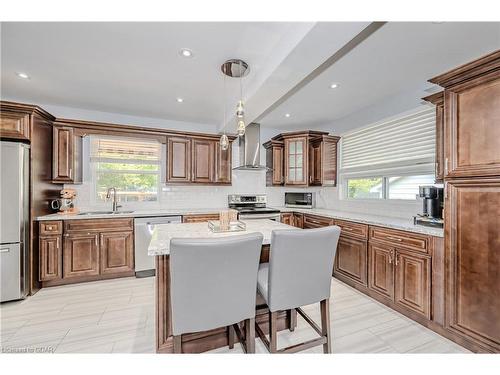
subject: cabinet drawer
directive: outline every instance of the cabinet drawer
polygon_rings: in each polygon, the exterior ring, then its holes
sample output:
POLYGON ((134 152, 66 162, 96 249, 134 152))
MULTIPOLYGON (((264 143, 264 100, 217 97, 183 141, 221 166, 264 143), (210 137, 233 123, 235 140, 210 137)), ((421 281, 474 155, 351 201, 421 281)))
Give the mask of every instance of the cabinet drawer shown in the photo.
POLYGON ((341 228, 341 234, 347 236, 356 237, 364 239, 368 239, 368 225, 351 222, 347 221, 339 220, 335 220, 335 224, 341 228))
POLYGON ((95 232, 112 231, 133 230, 133 218, 124 218, 116 219, 109 219, 71 220, 65 221, 64 226, 65 233, 68 232, 95 232))
POLYGON ((39 225, 39 234, 40 236, 47 235, 53 235, 62 234, 62 227, 63 229, 62 221, 41 221, 39 225))
POLYGON ((395 245, 400 248, 405 248, 425 253, 428 253, 429 245, 429 238, 428 236, 396 230, 371 226, 369 231, 369 235, 370 241, 379 241, 388 244, 395 245))
POLYGON ((334 220, 329 218, 318 216, 306 214, 304 216, 304 228, 314 228, 321 227, 330 226, 334 224, 334 220))
POLYGON ((219 220, 219 214, 197 214, 193 215, 184 215, 182 218, 182 222, 185 223, 195 223, 200 222, 215 221, 219 220))

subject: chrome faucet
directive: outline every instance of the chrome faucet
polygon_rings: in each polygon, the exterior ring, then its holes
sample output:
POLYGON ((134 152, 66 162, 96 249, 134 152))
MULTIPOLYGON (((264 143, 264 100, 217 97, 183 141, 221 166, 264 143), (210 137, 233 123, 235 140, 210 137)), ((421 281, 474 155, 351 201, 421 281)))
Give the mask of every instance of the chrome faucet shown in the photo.
POLYGON ((111 195, 111 191, 113 191, 113 197, 112 208, 113 212, 117 212, 119 207, 123 207, 120 205, 118 205, 116 192, 116 188, 114 187, 108 188, 106 198, 106 199, 110 199, 111 195))

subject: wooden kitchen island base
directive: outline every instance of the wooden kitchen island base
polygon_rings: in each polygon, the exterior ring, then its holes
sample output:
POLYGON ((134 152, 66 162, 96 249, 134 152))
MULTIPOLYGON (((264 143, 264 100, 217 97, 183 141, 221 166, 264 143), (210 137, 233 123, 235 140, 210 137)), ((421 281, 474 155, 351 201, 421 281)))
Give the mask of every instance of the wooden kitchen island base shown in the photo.
MULTIPOLYGON (((156 353, 173 353, 173 342, 170 307, 170 280, 169 255, 156 256, 156 289, 155 293, 156 313, 156 353)), ((227 327, 222 327, 217 329, 189 334, 182 335, 182 349, 184 353, 200 353, 229 345, 227 327)), ((256 310, 256 321, 266 334, 268 332, 268 309, 265 303, 261 297, 257 295, 256 310)), ((283 311, 278 314, 278 331, 289 329, 291 319, 294 328, 296 325, 296 311, 290 312, 283 311)), ((260 262, 267 262, 269 257, 269 245, 263 245, 260 262)))

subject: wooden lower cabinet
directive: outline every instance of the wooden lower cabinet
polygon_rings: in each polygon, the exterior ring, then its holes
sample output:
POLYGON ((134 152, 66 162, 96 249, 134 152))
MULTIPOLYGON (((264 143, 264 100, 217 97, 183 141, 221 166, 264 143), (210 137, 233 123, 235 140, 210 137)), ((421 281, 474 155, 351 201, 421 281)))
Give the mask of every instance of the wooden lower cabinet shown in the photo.
POLYGON ((61 279, 62 275, 62 252, 61 235, 57 235, 53 236, 39 237, 39 281, 45 281, 61 279))
POLYGON ((370 243, 369 248, 368 275, 368 288, 373 291, 389 299, 398 305, 421 315, 428 319, 431 319, 431 256, 426 255, 389 246, 384 244, 370 243))
POLYGON ((66 278, 90 276, 94 276, 99 275, 99 254, 98 233, 86 233, 84 234, 76 233, 65 235, 63 249, 63 277, 66 278))
POLYGON ((112 274, 130 271, 134 271, 134 260, 133 237, 133 231, 128 232, 116 232, 100 233, 100 270, 101 274, 112 274))
POLYGON ((345 277, 357 283, 367 286, 367 241, 365 240, 358 239, 345 236, 340 236, 334 265, 334 274, 345 277))
POLYGON ((431 257, 418 254, 414 254, 407 251, 397 250, 394 262, 395 268, 395 301, 396 303, 422 315, 429 319, 431 318, 431 257))
POLYGON ((394 283, 393 248, 383 245, 373 244, 369 244, 368 263, 368 288, 387 298, 392 300, 394 296, 394 283))
POLYGON ((40 221, 39 226, 39 280, 43 282, 43 287, 127 276, 133 276, 135 272, 133 219, 126 218, 118 219, 95 219, 56 221, 40 221))
POLYGON ((293 225, 293 213, 287 212, 283 213, 281 213, 281 223, 289 225, 293 225))
POLYGON ((300 213, 294 213, 293 216, 293 224, 295 227, 302 228, 304 227, 304 215, 300 213))
POLYGON ((445 326, 454 333, 492 352, 500 352, 500 186, 500 178, 475 178, 473 179, 449 181, 445 185, 448 191, 445 203, 445 228, 447 235, 445 242, 445 256, 447 268, 445 275, 446 292, 445 297, 445 326))
POLYGON ((191 215, 184 215, 182 218, 182 222, 185 223, 190 223, 205 222, 213 220, 219 220, 219 214, 195 214, 191 215))

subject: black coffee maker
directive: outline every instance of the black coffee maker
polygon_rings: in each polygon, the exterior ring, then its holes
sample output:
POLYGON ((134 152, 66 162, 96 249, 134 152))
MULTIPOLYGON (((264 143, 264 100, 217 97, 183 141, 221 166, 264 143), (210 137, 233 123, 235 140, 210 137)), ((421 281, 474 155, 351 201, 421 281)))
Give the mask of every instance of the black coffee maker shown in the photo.
POLYGON ((423 200, 423 208, 422 213, 414 217, 414 224, 442 228, 444 223, 443 216, 443 204, 444 206, 443 196, 444 188, 433 186, 419 186, 419 195, 423 200))

